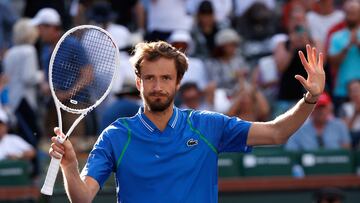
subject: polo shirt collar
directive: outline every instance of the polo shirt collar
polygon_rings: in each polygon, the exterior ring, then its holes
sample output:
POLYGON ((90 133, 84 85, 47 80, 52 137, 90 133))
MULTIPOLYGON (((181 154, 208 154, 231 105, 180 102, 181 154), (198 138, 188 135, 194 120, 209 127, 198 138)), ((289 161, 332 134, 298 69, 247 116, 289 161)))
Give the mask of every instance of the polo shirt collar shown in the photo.
MULTIPOLYGON (((138 112, 137 114, 142 124, 151 132, 153 132, 156 128, 156 126, 150 121, 144 113, 144 107, 140 107, 138 112)), ((178 108, 174 106, 173 111, 173 113, 167 125, 171 127, 171 128, 175 128, 176 124, 177 124, 179 115, 178 108)))

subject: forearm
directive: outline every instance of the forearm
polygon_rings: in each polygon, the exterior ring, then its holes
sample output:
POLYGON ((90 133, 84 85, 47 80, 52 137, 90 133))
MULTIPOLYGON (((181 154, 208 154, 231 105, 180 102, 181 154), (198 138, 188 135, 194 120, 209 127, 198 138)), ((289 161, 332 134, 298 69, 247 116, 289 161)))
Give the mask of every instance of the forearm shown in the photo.
POLYGON ((36 151, 32 149, 31 150, 25 151, 22 156, 23 159, 30 160, 34 158, 36 154, 36 151))
MULTIPOLYGON (((296 105, 285 113, 278 117, 273 121, 274 127, 277 131, 276 135, 278 136, 277 140, 281 140, 281 143, 285 143, 291 135, 297 131, 302 125, 309 116, 313 110, 315 106, 315 104, 310 104, 305 102, 302 98, 296 105)), ((314 97, 311 97, 308 92, 306 97, 307 101, 314 102, 318 99, 314 97)))
POLYGON ((65 187, 66 192, 68 196, 68 197, 72 203, 82 203, 91 202, 92 200, 92 196, 87 186, 84 181, 80 178, 80 174, 76 162, 76 165, 66 167, 62 167, 63 176, 65 187))

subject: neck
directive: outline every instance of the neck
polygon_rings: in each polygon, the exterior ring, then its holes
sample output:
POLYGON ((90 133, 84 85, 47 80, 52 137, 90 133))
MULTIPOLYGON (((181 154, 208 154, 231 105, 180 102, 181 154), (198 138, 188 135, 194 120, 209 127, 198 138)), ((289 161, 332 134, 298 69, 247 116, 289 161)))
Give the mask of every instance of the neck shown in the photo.
POLYGON ((158 112, 152 111, 146 105, 144 108, 144 113, 155 125, 159 130, 163 131, 166 127, 166 126, 170 119, 173 113, 173 104, 163 111, 158 112))

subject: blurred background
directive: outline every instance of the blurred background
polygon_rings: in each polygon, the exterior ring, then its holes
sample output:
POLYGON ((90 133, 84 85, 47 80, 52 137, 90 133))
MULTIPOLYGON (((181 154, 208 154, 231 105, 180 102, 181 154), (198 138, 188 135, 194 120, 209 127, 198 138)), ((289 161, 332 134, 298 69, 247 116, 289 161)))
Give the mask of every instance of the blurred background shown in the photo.
MULTIPOLYGON (((133 70, 128 60, 131 56, 133 46, 140 41, 165 40, 189 56, 189 69, 185 75, 175 102, 177 107, 215 111, 250 121, 269 121, 289 109, 303 96, 304 90, 299 82, 294 78, 295 74, 306 75, 297 54, 298 50, 305 50, 306 43, 314 46, 325 55, 326 91, 320 98, 311 116, 284 146, 255 147, 251 154, 219 154, 219 202, 289 202, 354 203, 360 201, 360 28, 360 0, 128 0, 124 1, 76 0, 0 0, 0 202, 68 202, 60 173, 53 196, 49 198, 39 193, 49 162, 48 151, 53 130, 58 122, 48 83, 48 68, 51 54, 57 42, 65 31, 77 25, 90 24, 99 26, 111 33, 119 48, 121 63, 118 70, 119 74, 107 99, 78 125, 70 138, 76 148, 81 170, 92 146, 103 129, 118 118, 134 115, 142 104, 135 86, 133 70)), ((114 178, 112 176, 93 202, 116 202, 116 197, 114 178)), ((64 130, 68 128, 74 119, 73 115, 63 115, 64 130)))

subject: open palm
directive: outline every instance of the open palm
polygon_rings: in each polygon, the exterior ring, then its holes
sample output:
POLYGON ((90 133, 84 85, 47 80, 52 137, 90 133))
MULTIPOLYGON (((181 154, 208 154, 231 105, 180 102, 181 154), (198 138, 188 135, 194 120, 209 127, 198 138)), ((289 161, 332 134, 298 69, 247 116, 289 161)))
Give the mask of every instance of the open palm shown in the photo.
POLYGON ((307 57, 305 58, 303 51, 299 51, 299 56, 302 63, 307 73, 307 79, 306 79, 300 75, 296 75, 295 77, 312 96, 318 96, 323 92, 325 85, 325 74, 323 66, 323 55, 321 52, 317 57, 317 51, 315 47, 311 47, 308 43, 306 46, 307 57))

